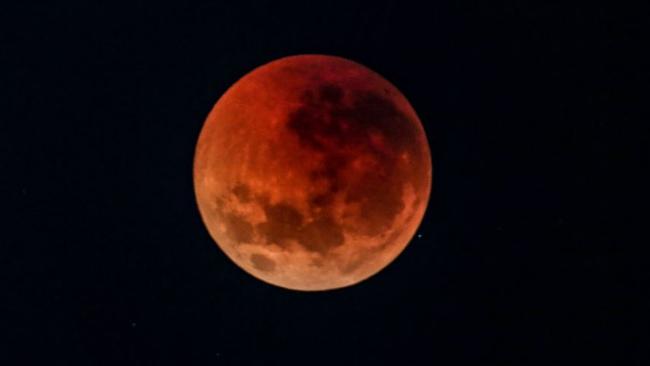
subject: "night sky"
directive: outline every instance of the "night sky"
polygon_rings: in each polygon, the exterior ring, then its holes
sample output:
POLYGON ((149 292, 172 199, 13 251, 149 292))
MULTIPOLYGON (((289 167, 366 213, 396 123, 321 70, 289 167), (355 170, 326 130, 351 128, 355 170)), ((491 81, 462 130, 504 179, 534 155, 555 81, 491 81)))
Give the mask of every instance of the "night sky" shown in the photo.
POLYGON ((646 9, 623 11, 593 6, 528 5, 524 2, 433 2, 427 6, 398 1, 363 4, 304 1, 302 5, 282 5, 266 0, 168 4, 132 2, 130 6, 77 4, 4 5, 0 17, 0 115, 0 151, 3 224, 0 240, 1 298, 0 363, 82 365, 312 365, 578 365, 591 359, 624 365, 643 365, 649 354, 647 258, 640 251, 647 243, 647 180, 643 177, 648 168, 647 97, 636 90, 648 87, 648 64, 642 56, 648 44, 642 38, 649 19, 646 9), (229 86, 255 67, 280 57, 306 53, 330 54, 352 59, 378 72, 402 91, 419 115, 430 143, 434 173, 431 199, 418 234, 400 257, 377 275, 353 287, 320 293, 294 292, 268 285, 243 272, 214 244, 200 218, 193 191, 192 170, 194 147, 207 113, 229 86))

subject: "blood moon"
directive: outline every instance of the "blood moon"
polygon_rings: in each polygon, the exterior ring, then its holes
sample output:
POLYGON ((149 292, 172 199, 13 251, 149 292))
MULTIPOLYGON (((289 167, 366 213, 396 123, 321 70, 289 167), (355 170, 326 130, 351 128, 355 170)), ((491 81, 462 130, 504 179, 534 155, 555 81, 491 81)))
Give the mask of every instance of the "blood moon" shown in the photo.
POLYGON ((349 286, 372 276, 394 260, 410 241, 423 217, 430 195, 432 175, 430 152, 424 130, 413 108, 396 87, 368 68, 344 58, 321 55, 299 55, 278 59, 257 68, 232 85, 218 101, 206 119, 197 143, 194 162, 194 181, 196 197, 202 218, 212 237, 229 258, 248 273, 268 283, 295 290, 315 291, 349 286))

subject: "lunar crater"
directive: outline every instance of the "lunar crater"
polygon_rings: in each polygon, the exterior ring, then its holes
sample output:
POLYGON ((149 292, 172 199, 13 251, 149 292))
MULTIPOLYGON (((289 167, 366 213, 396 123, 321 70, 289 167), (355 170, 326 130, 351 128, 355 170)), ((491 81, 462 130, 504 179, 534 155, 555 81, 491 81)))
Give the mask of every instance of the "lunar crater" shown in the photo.
POLYGON ((250 256, 250 260, 253 266, 257 269, 264 272, 272 272, 275 270, 276 264, 273 260, 262 254, 255 253, 250 256))

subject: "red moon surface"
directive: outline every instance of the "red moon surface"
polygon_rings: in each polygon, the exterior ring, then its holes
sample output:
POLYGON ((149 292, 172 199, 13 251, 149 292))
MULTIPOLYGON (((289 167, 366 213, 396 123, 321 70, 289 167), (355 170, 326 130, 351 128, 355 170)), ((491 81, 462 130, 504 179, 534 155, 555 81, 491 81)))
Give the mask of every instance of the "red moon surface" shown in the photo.
POLYGON ((353 285, 377 273, 394 260, 405 248, 415 233, 424 215, 431 191, 432 169, 430 150, 421 122, 410 104, 397 88, 378 74, 360 64, 343 58, 323 55, 300 55, 282 58, 256 68, 232 85, 217 102, 205 121, 196 146, 193 171, 196 197, 201 216, 211 236, 230 259, 248 273, 265 282, 288 289, 308 291, 328 290, 353 285))

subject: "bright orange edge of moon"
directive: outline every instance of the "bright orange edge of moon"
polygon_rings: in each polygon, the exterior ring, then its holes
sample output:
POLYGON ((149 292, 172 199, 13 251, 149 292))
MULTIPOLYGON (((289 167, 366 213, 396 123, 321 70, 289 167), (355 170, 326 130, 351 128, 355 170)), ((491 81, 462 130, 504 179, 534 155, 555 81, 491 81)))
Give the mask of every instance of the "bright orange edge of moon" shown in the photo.
POLYGON ((247 272, 260 280, 284 288, 306 291, 328 290, 353 285, 377 273, 394 260, 408 245, 423 218, 431 191, 432 171, 430 151, 424 130, 416 113, 398 89, 375 72, 355 62, 340 57, 321 55, 299 55, 282 58, 258 67, 233 84, 217 102, 205 121, 196 146, 193 171, 196 198, 202 218, 211 236, 230 259, 247 272))

